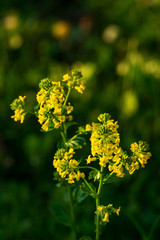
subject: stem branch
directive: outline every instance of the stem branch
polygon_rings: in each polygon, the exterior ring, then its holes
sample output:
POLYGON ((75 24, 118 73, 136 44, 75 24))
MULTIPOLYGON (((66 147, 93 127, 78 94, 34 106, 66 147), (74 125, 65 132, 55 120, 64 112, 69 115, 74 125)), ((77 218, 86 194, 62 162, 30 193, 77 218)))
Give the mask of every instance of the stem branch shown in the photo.
POLYGON ((69 201, 70 205, 70 210, 71 218, 72 228, 74 239, 75 240, 77 239, 76 233, 75 222, 75 216, 74 212, 73 199, 71 188, 68 184, 69 201))

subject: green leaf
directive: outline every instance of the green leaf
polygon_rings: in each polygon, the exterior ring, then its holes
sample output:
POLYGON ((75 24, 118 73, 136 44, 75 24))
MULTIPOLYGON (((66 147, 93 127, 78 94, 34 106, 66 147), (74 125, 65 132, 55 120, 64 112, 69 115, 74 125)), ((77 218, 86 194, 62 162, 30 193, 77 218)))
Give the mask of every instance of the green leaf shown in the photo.
POLYGON ((75 125, 77 125, 77 122, 69 122, 64 126, 66 126, 66 130, 67 129, 72 126, 75 125))
POLYGON ((118 181, 119 179, 115 174, 110 176, 109 178, 110 173, 109 173, 105 175, 103 179, 103 183, 112 183, 118 181))
POLYGON ((77 149, 82 148, 86 143, 85 139, 82 137, 76 136, 78 137, 73 138, 75 139, 72 138, 68 140, 68 143, 67 141, 65 145, 69 148, 72 148, 77 149))
POLYGON ((94 181, 98 180, 100 178, 100 174, 99 170, 95 170, 97 169, 93 170, 89 173, 89 179, 94 179, 94 181))
POLYGON ((149 240, 153 239, 153 236, 156 229, 160 220, 160 216, 159 214, 153 223, 150 230, 149 236, 149 240))
POLYGON ((76 204, 80 203, 85 199, 88 197, 88 193, 83 192, 79 186, 75 188, 73 192, 73 197, 75 201, 76 204))
POLYGON ((51 209, 59 222, 64 225, 66 226, 70 226, 71 228, 71 223, 69 214, 67 212, 61 205, 57 204, 52 204, 51 209))
POLYGON ((83 192, 88 194, 94 198, 96 198, 96 190, 94 186, 90 183, 89 184, 93 190, 93 192, 89 187, 89 186, 84 183, 82 183, 80 187, 81 187, 81 189, 83 192))

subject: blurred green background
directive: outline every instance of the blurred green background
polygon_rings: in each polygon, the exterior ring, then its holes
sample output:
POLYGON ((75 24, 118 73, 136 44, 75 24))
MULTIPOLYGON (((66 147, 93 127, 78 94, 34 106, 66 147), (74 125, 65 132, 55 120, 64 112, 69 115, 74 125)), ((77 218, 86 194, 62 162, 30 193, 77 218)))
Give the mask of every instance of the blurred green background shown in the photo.
MULTIPOLYGON (((35 94, 38 90, 38 84, 41 79, 48 77, 55 79, 61 79, 63 75, 73 69, 81 70, 83 75, 87 82, 87 87, 84 94, 72 93, 71 100, 74 106, 74 120, 81 125, 95 121, 100 113, 107 112, 120 124, 121 145, 124 149, 129 151, 129 146, 133 141, 144 140, 150 144, 152 156, 145 168, 112 184, 105 185, 101 202, 107 204, 112 203, 117 207, 121 206, 121 212, 119 217, 113 216, 103 231, 101 239, 114 239, 123 240, 142 239, 142 232, 145 231, 147 236, 151 229, 154 230, 152 239, 159 239, 160 231, 160 221, 158 217, 160 213, 160 95, 160 0, 86 0, 68 1, 56 0, 52 1, 32 0, 23 1, 17 0, 1 0, 0 7, 0 240, 30 240, 40 239, 71 240, 72 236, 69 228, 58 223, 51 210, 51 204, 56 203, 61 203, 67 208, 67 196, 64 188, 57 188, 56 183, 53 179, 53 172, 52 159, 57 148, 56 143, 60 137, 56 131, 45 133, 40 132, 40 125, 32 116, 28 116, 23 125, 15 122, 11 119, 10 103, 19 95, 27 95, 29 107, 32 108, 35 103, 35 94)), ((94 238, 94 204, 90 197, 82 202, 76 210, 79 236, 88 235, 94 238)), ((84 153, 89 155, 89 148, 85 147, 84 153)))

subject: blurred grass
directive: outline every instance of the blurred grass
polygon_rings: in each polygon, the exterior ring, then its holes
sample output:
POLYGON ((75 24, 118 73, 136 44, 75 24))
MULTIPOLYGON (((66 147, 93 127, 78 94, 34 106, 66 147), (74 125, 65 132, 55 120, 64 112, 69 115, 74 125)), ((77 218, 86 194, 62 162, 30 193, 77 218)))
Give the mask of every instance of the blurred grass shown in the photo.
MULTIPOLYGON (((160 211, 159 179, 160 175, 159 159, 160 123, 160 61, 159 57, 160 51, 160 33, 159 29, 160 15, 160 0, 119 0, 115 2, 108 0, 97 1, 93 0, 84 1, 36 1, 2 0, 0 8, 0 154, 0 176, 1 182, 0 207, 1 211, 0 222, 0 238, 5 240, 24 239, 72 239, 69 229, 58 224, 50 209, 51 203, 62 201, 67 208, 65 198, 64 189, 57 189, 52 179, 53 175, 52 159, 56 148, 56 144, 59 137, 57 131, 46 134, 39 132, 40 126, 31 116, 27 118, 23 126, 14 122, 10 117, 12 113, 9 106, 13 99, 20 95, 27 95, 30 109, 35 105, 35 93, 38 89, 38 83, 42 78, 50 76, 54 79, 59 79, 65 73, 74 68, 81 70, 87 82, 86 92, 82 96, 75 93, 71 96, 75 111, 74 119, 82 125, 95 120, 100 112, 109 112, 113 118, 119 121, 122 147, 128 149, 129 143, 143 139, 151 145, 152 158, 146 167, 132 176, 128 176, 123 180, 107 186, 104 190, 102 201, 112 202, 117 206, 123 206, 120 216, 112 219, 105 229, 102 238, 115 239, 142 239, 138 230, 128 216, 133 216, 148 234, 152 224, 158 216, 160 211)), ((94 236, 93 210, 94 208, 89 199, 83 202, 77 210, 78 228, 79 236, 86 235, 94 236)), ((159 233, 159 222, 151 239, 158 239, 159 233)), ((81 155, 85 155, 90 152, 88 146, 81 155)))

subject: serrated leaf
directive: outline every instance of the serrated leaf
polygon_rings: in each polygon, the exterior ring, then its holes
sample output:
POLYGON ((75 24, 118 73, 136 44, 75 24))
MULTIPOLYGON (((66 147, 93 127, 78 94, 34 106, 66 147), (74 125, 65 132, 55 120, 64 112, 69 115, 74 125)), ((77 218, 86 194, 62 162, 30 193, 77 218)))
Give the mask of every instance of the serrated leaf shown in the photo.
POLYGON ((86 143, 85 139, 82 137, 76 136, 78 137, 73 138, 75 139, 72 138, 69 140, 68 141, 65 145, 69 148, 71 148, 78 149, 83 147, 86 143))
POLYGON ((95 169, 96 170, 92 170, 89 174, 89 179, 94 179, 94 181, 98 180, 100 177, 100 172, 99 171, 95 169))
POLYGON ((88 197, 88 193, 83 192, 79 186, 75 188, 73 192, 73 197, 76 204, 80 203, 85 199, 88 197))
POLYGON ((67 212, 61 205, 57 204, 52 204, 51 209, 59 222, 64 225, 66 226, 70 226, 71 228, 71 223, 69 214, 67 212))

